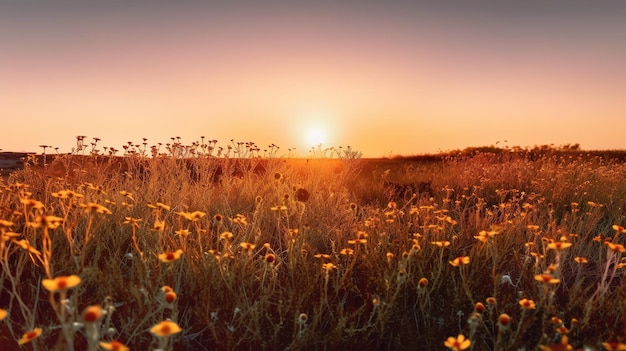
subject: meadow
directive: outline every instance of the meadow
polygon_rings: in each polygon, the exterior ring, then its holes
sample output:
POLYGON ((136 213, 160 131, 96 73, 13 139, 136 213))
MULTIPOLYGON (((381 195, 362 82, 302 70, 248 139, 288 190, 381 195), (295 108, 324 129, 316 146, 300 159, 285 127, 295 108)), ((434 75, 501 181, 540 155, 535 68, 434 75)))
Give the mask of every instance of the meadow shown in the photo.
POLYGON ((626 237, 626 166, 623 153, 552 149, 481 149, 426 157, 365 159, 352 150, 330 151, 310 160, 281 157, 271 150, 263 154, 249 145, 237 144, 233 154, 208 154, 205 142, 171 148, 162 153, 127 152, 124 157, 102 154, 48 156, 31 160, 26 168, 11 174, 0 183, 0 343, 2 349, 65 350, 480 350, 626 350, 626 237))

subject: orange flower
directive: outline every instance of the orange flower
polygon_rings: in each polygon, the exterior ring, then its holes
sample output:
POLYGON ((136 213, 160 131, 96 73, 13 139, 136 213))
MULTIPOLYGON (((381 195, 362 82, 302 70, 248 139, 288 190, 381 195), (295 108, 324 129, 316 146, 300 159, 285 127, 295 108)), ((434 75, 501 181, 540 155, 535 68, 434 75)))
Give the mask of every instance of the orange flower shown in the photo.
POLYGON ((23 334, 23 335, 18 341, 18 345, 23 345, 32 341, 40 336, 42 332, 42 328, 34 328, 34 329, 23 334))
POLYGON ((83 313, 83 320, 87 323, 94 323, 98 321, 102 314, 102 310, 100 306, 98 305, 91 305, 86 308, 83 313))
POLYGON ((474 307, 474 312, 479 313, 483 313, 485 311, 485 307, 483 303, 481 302, 477 302, 474 307))
POLYGON ((450 242, 448 241, 434 241, 436 242, 431 242, 431 244, 441 247, 446 247, 450 245, 450 242))
POLYGON ((468 256, 461 256, 463 257, 458 257, 453 260, 448 262, 453 266, 458 267, 462 265, 465 265, 470 263, 470 257, 468 256))
POLYGON ((159 260, 166 263, 171 263, 179 259, 183 252, 183 250, 179 249, 174 252, 166 252, 158 255, 159 260))
POLYGON ((153 335, 160 337, 168 337, 174 334, 180 333, 182 330, 177 323, 168 320, 164 320, 151 328, 150 331, 153 335))
POLYGON ((626 248, 621 244, 616 244, 609 242, 605 242, 609 249, 616 252, 626 252, 626 248))
POLYGON ((565 242, 561 241, 556 241, 548 244, 547 247, 549 249, 553 249, 557 251, 561 251, 572 246, 572 243, 565 242))
POLYGON ((501 327, 508 327, 511 321, 511 317, 508 314, 504 313, 498 317, 498 322, 501 327))
POLYGON ((524 298, 519 301, 520 306, 525 309, 535 309, 536 307, 535 301, 524 298))
POLYGON ((486 298, 486 300, 487 304, 492 306, 496 304, 496 298, 494 297, 490 297, 486 298))
POLYGON ((578 256, 574 258, 574 261, 581 264, 585 264, 588 263, 588 259, 584 257, 582 257, 578 256))
POLYGON ((418 286, 421 288, 425 288, 428 284, 428 279, 424 277, 422 278, 418 281, 418 286))
POLYGON ((602 345, 605 350, 626 350, 626 344, 621 343, 617 342, 602 342, 602 345))
POLYGON ((535 280, 536 280, 545 284, 556 284, 560 283, 560 279, 554 277, 550 274, 544 274, 546 273, 542 274, 535 275, 535 280))
POLYGON ((72 275, 70 276, 60 276, 53 279, 42 279, 42 284, 45 289, 51 292, 59 292, 68 290, 77 286, 80 284, 81 280, 77 275, 72 275))
POLYGON ((617 225, 613 225, 612 228, 614 230, 618 233, 626 233, 626 228, 623 226, 617 225))
POLYGON ((6 310, 2 309, 0 309, 0 321, 6 318, 8 314, 8 312, 6 310))
POLYGON ((99 342, 99 346, 107 350, 118 351, 130 351, 130 349, 125 345, 119 341, 118 340, 114 340, 109 343, 105 342, 99 342))
POLYGON ((456 338, 451 336, 444 342, 444 346, 445 346, 454 351, 457 351, 464 350, 470 347, 471 343, 471 342, 468 338, 467 340, 463 334, 459 334, 456 338))

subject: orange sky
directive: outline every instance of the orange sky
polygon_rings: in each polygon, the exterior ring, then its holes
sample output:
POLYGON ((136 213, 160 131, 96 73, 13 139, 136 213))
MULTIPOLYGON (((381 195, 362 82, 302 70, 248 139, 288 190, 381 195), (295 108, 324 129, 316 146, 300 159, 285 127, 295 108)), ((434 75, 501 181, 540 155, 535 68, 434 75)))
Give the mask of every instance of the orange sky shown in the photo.
POLYGON ((399 2, 319 2, 292 4, 277 1, 263 7, 242 1, 229 5, 183 1, 174 5, 160 1, 108 1, 98 5, 64 0, 51 4, 31 2, 27 5, 0 5, 0 115, 3 121, 0 148, 4 151, 40 151, 39 144, 58 146, 61 153, 70 151, 77 135, 102 138, 101 145, 119 148, 128 141, 169 142, 174 135, 189 143, 205 136, 225 146, 230 139, 255 142, 262 148, 273 142, 285 150, 295 147, 299 154, 307 155, 311 145, 307 134, 318 128, 325 136, 324 146, 351 146, 369 157, 422 153, 493 144, 508 139, 507 146, 520 145, 580 143, 584 149, 625 149, 626 106, 626 2, 574 1, 548 7, 542 2, 497 1, 462 5, 403 5, 399 2))

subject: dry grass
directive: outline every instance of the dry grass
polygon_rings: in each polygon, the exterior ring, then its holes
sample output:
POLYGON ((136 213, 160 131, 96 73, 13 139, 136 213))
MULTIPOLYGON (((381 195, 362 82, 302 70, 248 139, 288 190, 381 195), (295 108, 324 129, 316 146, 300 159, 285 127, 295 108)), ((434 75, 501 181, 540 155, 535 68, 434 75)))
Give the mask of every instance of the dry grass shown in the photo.
POLYGON ((42 334, 26 344, 35 349, 99 349, 98 343, 119 340, 132 349, 219 350, 238 349, 375 349, 384 350, 445 349, 447 337, 462 334, 471 340, 472 350, 535 350, 541 345, 569 344, 576 348, 600 349, 603 342, 626 343, 624 266, 621 227, 625 222, 626 190, 624 163, 598 158, 549 153, 539 155, 482 153, 436 161, 340 159, 297 160, 272 157, 217 158, 196 156, 184 160, 173 155, 152 157, 136 154, 122 159, 102 156, 63 156, 44 169, 30 167, 4 180, 0 197, 0 287, 0 308, 8 313, 0 325, 1 344, 12 350, 23 333, 40 327, 42 334), (389 190, 388 181, 416 186, 431 181, 432 193, 396 197, 389 190), (78 276, 81 282, 76 287, 62 288, 74 278, 66 278, 55 293, 42 284, 45 279, 78 276), (94 323, 82 312, 95 304, 102 308, 94 323), (167 319, 182 329, 177 334, 175 326, 158 324, 167 319))

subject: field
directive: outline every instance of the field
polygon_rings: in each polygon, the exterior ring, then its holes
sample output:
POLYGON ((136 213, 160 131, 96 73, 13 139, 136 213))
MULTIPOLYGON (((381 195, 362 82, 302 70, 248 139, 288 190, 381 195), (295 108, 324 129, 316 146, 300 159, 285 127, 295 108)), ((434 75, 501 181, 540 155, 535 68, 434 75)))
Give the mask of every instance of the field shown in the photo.
POLYGON ((59 156, 45 166, 32 165, 4 179, 0 189, 0 344, 3 350, 33 349, 38 350, 149 350, 351 350, 507 350, 626 349, 626 237, 626 166, 623 153, 570 150, 512 150, 491 149, 446 155, 395 159, 243 157, 111 156, 59 156))

